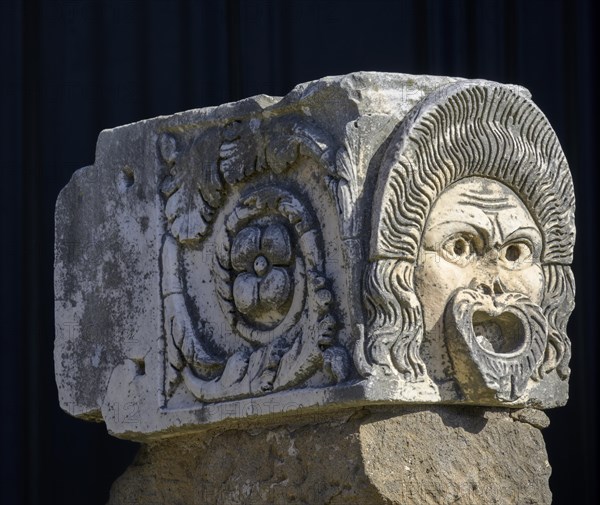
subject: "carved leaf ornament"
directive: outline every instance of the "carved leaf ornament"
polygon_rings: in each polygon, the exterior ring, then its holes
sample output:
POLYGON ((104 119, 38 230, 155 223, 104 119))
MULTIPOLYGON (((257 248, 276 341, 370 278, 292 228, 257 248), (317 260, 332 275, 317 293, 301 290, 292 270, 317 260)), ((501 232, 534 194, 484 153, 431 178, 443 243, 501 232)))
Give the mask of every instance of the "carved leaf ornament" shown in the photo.
POLYGON ((320 371, 322 378, 317 381, 324 385, 344 380, 348 373, 349 361, 346 351, 336 344, 336 322, 333 309, 334 301, 324 269, 320 232, 312 212, 303 201, 306 197, 267 185, 246 194, 225 220, 226 226, 215 234, 216 252, 213 264, 213 275, 218 300, 231 328, 249 344, 222 359, 210 352, 205 342, 208 336, 193 320, 187 308, 182 278, 183 267, 179 251, 185 247, 195 247, 210 231, 210 226, 226 199, 229 185, 239 183, 256 173, 272 169, 278 173, 293 166, 298 157, 309 155, 322 164, 330 154, 321 150, 328 144, 319 138, 321 133, 308 127, 300 129, 288 120, 269 130, 283 135, 267 139, 237 120, 227 129, 217 151, 214 140, 215 130, 210 130, 181 150, 173 134, 167 133, 159 138, 159 149, 169 170, 162 187, 168 231, 162 248, 163 290, 167 355, 165 386, 167 396, 172 395, 182 382, 197 399, 207 402, 255 396, 293 387, 303 383, 320 371), (205 160, 211 148, 214 152, 214 161, 196 167, 193 162, 201 157, 205 160), (250 165, 249 169, 240 171, 240 167, 250 165))

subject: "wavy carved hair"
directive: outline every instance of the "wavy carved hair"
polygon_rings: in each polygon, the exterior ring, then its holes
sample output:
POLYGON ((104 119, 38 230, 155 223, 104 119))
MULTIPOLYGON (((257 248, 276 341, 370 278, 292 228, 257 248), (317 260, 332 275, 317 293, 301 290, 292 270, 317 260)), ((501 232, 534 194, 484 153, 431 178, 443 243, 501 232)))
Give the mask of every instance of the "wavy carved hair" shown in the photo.
POLYGON ((419 352, 423 334, 422 309, 415 293, 413 274, 422 235, 431 207, 443 190, 455 182, 467 177, 478 176, 494 179, 511 188, 523 200, 543 234, 542 264, 545 277, 545 294, 542 305, 550 326, 548 348, 538 376, 555 369, 562 378, 569 374, 570 343, 566 333, 566 324, 574 305, 574 280, 569 266, 572 261, 575 236, 574 215, 575 202, 573 184, 565 157, 555 133, 541 111, 529 98, 525 89, 482 81, 456 82, 429 95, 407 115, 385 154, 378 178, 377 188, 380 204, 373 214, 369 264, 366 272, 364 299, 368 317, 366 338, 359 350, 368 363, 394 369, 408 380, 417 380, 427 373, 419 352))

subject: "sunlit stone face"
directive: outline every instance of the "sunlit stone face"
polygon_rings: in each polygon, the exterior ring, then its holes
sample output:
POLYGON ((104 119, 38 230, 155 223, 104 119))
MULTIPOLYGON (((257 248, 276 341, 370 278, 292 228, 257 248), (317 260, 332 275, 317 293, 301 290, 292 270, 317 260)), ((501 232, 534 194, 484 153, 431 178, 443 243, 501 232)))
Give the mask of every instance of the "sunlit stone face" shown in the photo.
POLYGON ((455 183, 442 193, 432 207, 422 238, 415 277, 417 294, 423 306, 425 326, 426 331, 432 329, 441 319, 449 299, 458 288, 472 288, 491 295, 512 292, 524 294, 536 304, 541 304, 544 287, 544 279, 540 262, 542 246, 542 237, 538 227, 526 207, 513 191, 506 186, 493 180, 479 177, 472 177, 455 183))

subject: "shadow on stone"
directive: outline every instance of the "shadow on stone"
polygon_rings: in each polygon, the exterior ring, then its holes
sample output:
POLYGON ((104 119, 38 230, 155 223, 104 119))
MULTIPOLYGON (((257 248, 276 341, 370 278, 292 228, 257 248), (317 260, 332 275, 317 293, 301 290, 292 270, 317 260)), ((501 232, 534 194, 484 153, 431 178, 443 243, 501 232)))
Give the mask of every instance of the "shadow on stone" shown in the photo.
POLYGON ((435 411, 440 417, 445 426, 452 428, 461 428, 472 434, 479 434, 486 426, 488 421, 485 417, 487 410, 479 407, 448 407, 445 409, 435 409, 435 411))

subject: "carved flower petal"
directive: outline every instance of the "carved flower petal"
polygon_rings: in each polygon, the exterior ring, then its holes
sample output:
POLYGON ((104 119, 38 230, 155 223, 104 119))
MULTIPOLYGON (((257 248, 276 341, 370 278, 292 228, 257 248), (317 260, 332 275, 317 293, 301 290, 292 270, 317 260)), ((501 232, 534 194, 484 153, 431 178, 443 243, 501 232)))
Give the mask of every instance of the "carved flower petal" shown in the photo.
POLYGON ((273 265, 283 265, 288 266, 291 261, 291 247, 289 234, 286 228, 279 224, 274 224, 269 226, 264 230, 261 242, 261 251, 270 261, 273 265))
POLYGON ((244 272, 237 276, 233 285, 233 295, 235 306, 241 313, 246 314, 250 313, 257 306, 259 295, 259 281, 257 277, 251 274, 244 272))
POLYGON ((259 229, 255 227, 248 227, 241 230, 234 239, 231 250, 231 260, 233 268, 238 271, 252 271, 253 264, 256 257, 259 253, 260 233, 259 229))
POLYGON ((261 282, 259 289, 261 306, 270 309, 279 309, 285 304, 289 297, 291 292, 291 284, 288 272, 282 268, 274 267, 261 282))

